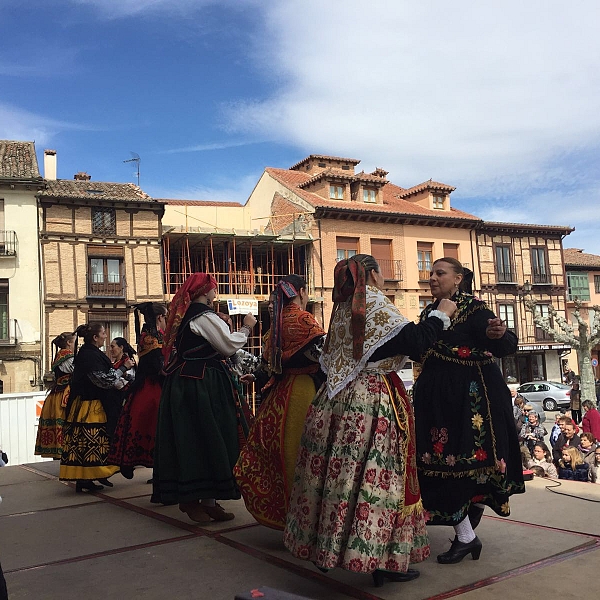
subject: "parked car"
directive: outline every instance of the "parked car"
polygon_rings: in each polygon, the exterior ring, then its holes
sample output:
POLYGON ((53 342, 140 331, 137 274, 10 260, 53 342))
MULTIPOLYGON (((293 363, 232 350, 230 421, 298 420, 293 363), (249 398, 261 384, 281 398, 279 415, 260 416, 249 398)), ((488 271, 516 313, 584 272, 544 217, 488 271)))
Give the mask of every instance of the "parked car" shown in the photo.
POLYGON ((542 405, 545 411, 555 411, 562 407, 570 407, 570 386, 562 383, 550 381, 537 381, 535 382, 528 382, 523 384, 517 389, 517 393, 521 395, 527 402, 535 402, 542 405))

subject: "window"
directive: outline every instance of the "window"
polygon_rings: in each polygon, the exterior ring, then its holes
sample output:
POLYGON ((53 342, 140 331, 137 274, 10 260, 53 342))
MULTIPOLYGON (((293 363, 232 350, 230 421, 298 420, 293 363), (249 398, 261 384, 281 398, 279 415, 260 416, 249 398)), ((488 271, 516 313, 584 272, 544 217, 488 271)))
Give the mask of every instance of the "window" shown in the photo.
POLYGON ((531 248, 531 256, 532 276, 534 284, 543 284, 549 282, 549 278, 546 265, 546 253, 544 248, 538 247, 531 248))
MULTIPOLYGON (((552 338, 549 333, 545 331, 540 327, 536 325, 535 328, 535 338, 540 341, 547 340, 551 340, 552 338)), ((540 304, 536 306, 538 314, 546 318, 550 318, 549 305, 545 304, 540 304)), ((550 324, 552 327, 552 322, 550 319, 550 324)))
POLYGON ((594 275, 594 281, 595 293, 600 294, 600 275, 594 275))
POLYGON ((116 235, 116 219, 115 210, 110 208, 92 208, 92 233, 96 235, 116 235))
POLYGON ((88 278, 89 284, 88 295, 95 296, 123 297, 125 294, 124 279, 122 276, 122 260, 117 258, 105 258, 89 257, 89 274, 88 278))
POLYGON ((573 300, 578 299, 582 301, 590 301, 590 293, 587 273, 571 272, 567 272, 568 296, 568 300, 573 300))
POLYGON ((417 252, 419 276, 419 281, 428 281, 432 267, 432 256, 433 244, 426 242, 417 242, 417 252))
POLYGON ((443 256, 449 258, 453 258, 459 261, 458 251, 459 245, 455 244, 443 243, 443 256))
POLYGON ((392 240, 380 239, 370 239, 371 247, 371 254, 377 261, 380 267, 380 271, 384 277, 385 280, 390 280, 397 279, 395 272, 395 265, 392 259, 392 240))
POLYGON ((330 198, 333 199, 338 199, 343 200, 344 196, 344 190, 343 186, 330 185, 330 198))
POLYGON ((436 209, 442 209, 443 211, 444 205, 444 196, 433 196, 433 208, 436 209))
POLYGON ((323 168, 327 167, 326 166, 326 163, 320 162, 318 163, 318 167, 323 168))
POLYGON ((346 259, 359 253, 358 252, 359 238, 341 237, 336 237, 336 245, 337 253, 336 260, 338 261, 346 259))
POLYGON ((342 170, 350 170, 350 166, 348 165, 342 165, 342 170))
POLYGON ((496 262, 497 278, 499 282, 513 282, 514 280, 513 272, 510 257, 511 246, 498 245, 496 248, 496 262))
POLYGON ((516 331, 514 304, 498 304, 498 314, 499 318, 505 322, 508 329, 514 332, 516 331))
POLYGON ((8 279, 0 279, 0 339, 5 341, 9 339, 9 311, 8 313, 9 284, 8 279))
POLYGON ((433 302, 432 298, 428 297, 419 297, 419 311, 421 312, 428 306, 433 303, 433 302))
POLYGON ((364 202, 375 203, 376 201, 376 189, 364 188, 363 191, 363 198, 364 202))

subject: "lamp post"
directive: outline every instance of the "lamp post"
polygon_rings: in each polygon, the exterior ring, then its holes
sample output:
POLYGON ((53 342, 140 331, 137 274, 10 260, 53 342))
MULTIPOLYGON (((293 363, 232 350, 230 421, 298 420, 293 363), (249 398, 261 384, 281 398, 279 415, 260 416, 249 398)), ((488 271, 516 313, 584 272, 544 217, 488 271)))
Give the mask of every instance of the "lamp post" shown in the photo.
POLYGON ((523 285, 519 288, 518 292, 517 292, 521 300, 521 309, 523 313, 523 321, 525 325, 524 330, 526 338, 528 336, 528 331, 527 320, 526 313, 527 315, 526 304, 526 296, 530 295, 532 290, 532 286, 529 280, 526 280, 523 285))

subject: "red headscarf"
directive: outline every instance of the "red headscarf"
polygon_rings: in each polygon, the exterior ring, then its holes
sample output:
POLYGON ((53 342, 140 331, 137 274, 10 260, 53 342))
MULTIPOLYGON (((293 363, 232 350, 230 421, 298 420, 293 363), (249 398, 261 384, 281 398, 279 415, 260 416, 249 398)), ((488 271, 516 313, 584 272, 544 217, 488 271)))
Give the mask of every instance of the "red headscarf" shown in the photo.
POLYGON ((204 273, 194 273, 187 278, 183 284, 177 291, 169 307, 167 321, 162 349, 165 360, 169 359, 182 320, 190 304, 197 298, 202 295, 206 295, 209 291, 218 287, 216 279, 211 275, 204 273))
MULTIPOLYGON (((335 304, 334 309, 341 303, 352 297, 351 315, 351 329, 353 336, 353 358, 358 361, 362 357, 365 332, 366 298, 366 273, 364 264, 353 257, 337 262, 334 272, 333 300, 335 304)), ((330 322, 333 323, 333 314, 330 322)))

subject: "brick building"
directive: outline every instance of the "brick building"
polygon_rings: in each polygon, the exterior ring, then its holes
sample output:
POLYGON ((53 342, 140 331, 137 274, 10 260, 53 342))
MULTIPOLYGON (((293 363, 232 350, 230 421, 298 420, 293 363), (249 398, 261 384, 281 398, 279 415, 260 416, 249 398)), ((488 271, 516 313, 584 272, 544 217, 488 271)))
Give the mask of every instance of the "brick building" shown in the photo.
POLYGON ((302 235, 312 240, 312 247, 307 254, 310 295, 317 306, 315 313, 327 325, 332 308, 333 273, 337 260, 359 253, 373 254, 378 260, 385 278, 385 293, 409 319, 414 319, 430 300, 428 281, 432 261, 443 256, 453 256, 477 272, 475 244, 475 228, 481 223, 481 219, 451 207, 450 196, 454 188, 443 183, 428 181, 409 188, 402 188, 388 181, 386 171, 379 168, 371 173, 355 172, 360 160, 320 155, 311 155, 288 169, 267 168, 255 187, 246 205, 251 211, 252 221, 278 233, 293 236, 302 235))
POLYGON ((139 187, 129 183, 94 182, 86 173, 77 173, 73 180, 56 179, 56 152, 46 149, 44 158, 45 186, 38 194, 40 210, 40 239, 42 263, 45 369, 50 367, 51 340, 62 331, 73 331, 80 323, 99 321, 106 325, 108 340, 118 336, 126 337, 133 345, 135 338, 131 305, 137 302, 164 301, 161 260, 161 221, 165 205, 145 194, 139 187))
POLYGON ((38 218, 36 193, 45 185, 39 171, 33 142, 0 140, 0 393, 20 393, 40 390, 42 375, 40 269, 37 238, 38 218))

